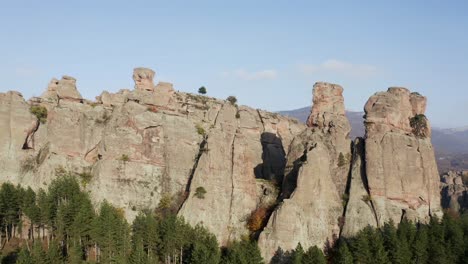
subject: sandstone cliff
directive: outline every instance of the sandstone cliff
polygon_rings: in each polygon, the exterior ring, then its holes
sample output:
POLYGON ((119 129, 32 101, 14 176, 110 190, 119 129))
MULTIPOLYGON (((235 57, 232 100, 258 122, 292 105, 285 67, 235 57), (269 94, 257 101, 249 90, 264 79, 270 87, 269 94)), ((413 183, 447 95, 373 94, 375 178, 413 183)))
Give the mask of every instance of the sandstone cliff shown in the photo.
POLYGON ((204 96, 176 92, 169 83, 153 84, 154 71, 138 67, 134 72, 135 90, 122 90, 117 93, 104 92, 93 102, 83 99, 77 90, 75 78, 65 76, 60 80, 53 79, 43 95, 26 102, 19 93, 11 92, 0 94, 0 122, 3 128, 0 132, 1 151, 0 156, 1 180, 24 184, 35 189, 44 188, 58 173, 71 172, 81 179, 96 203, 105 199, 124 210, 129 220, 133 219, 139 210, 157 208, 162 199, 166 205, 177 209, 182 206, 179 214, 193 224, 202 223, 217 235, 219 241, 224 244, 231 239, 239 239, 241 235, 248 235, 246 224, 248 215, 257 207, 276 202, 278 191, 274 185, 261 179, 263 171, 271 171, 273 157, 283 156, 294 136, 306 127, 295 120, 271 113, 204 96), (31 106, 47 108, 47 120, 42 124, 30 111, 31 106), (197 187, 202 187, 206 192, 203 198, 194 197, 197 187), (273 135, 269 141, 265 135, 273 135))
MULTIPOLYGON (((402 218, 426 222, 432 216, 440 216, 441 212, 438 174, 433 151, 430 141, 431 131, 425 115, 426 98, 403 88, 390 88, 371 97, 365 107, 366 137, 350 141, 350 125, 345 115, 343 88, 336 84, 316 83, 313 90, 313 105, 306 126, 293 119, 214 98, 175 91, 170 83, 153 83, 155 72, 145 68, 135 68, 133 75, 136 88, 115 93, 104 92, 92 102, 81 97, 74 78, 65 75, 61 80, 53 79, 42 96, 27 101, 17 92, 0 93, 0 181, 26 185, 35 189, 44 188, 58 175, 69 172, 77 176, 97 205, 105 199, 123 210, 130 221, 140 209, 171 208, 193 225, 202 224, 215 234, 221 246, 246 236, 257 238, 264 258, 270 259, 278 248, 289 250, 301 243, 304 248, 316 245, 321 248, 333 244, 339 236, 352 236, 368 225, 379 227, 391 220, 398 224, 402 218), (263 212, 253 228, 250 222, 257 212, 263 212)), ((458 178, 445 177, 444 189, 450 205, 457 206, 454 201, 466 196, 466 191, 458 187, 458 178)))
POLYGON ((344 101, 342 96, 343 88, 335 84, 323 83, 315 83, 313 91, 313 107, 307 123, 309 127, 296 137, 291 144, 287 159, 287 166, 286 177, 283 184, 283 200, 281 205, 276 209, 259 238, 259 245, 265 258, 270 259, 278 248, 285 250, 294 249, 299 242, 305 248, 316 245, 321 248, 325 247, 327 243, 332 244, 339 235, 340 230, 339 223, 343 210, 341 198, 344 193, 348 176, 351 147, 349 138, 350 126, 345 116, 344 101))

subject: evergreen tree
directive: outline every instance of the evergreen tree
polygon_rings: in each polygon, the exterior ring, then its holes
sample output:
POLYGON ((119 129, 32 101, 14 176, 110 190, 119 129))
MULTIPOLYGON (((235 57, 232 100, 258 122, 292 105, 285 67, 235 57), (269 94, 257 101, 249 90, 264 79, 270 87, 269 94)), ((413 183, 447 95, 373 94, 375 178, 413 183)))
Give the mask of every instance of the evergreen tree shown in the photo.
POLYGON ((72 245, 69 249, 68 255, 68 259, 67 263, 72 264, 79 264, 83 263, 83 252, 82 248, 78 245, 72 245))
POLYGON ((416 233, 414 225, 412 223, 405 219, 403 219, 398 226, 397 232, 397 236, 399 244, 399 256, 401 263, 410 263, 412 258, 411 246, 410 246, 413 242, 416 233))
POLYGON ((215 236, 207 231, 206 229, 199 225, 195 227, 193 239, 191 249, 190 255, 191 255, 190 259, 190 263, 197 264, 215 264, 219 263, 220 259, 220 252, 218 243, 215 236))
POLYGON ((234 242, 231 246, 227 248, 223 257, 221 263, 226 264, 262 264, 264 263, 259 251, 257 243, 244 240, 239 242, 234 242))
POLYGON ((412 263, 419 264, 427 263, 428 261, 428 229, 426 225, 420 224, 417 231, 416 236, 414 240, 414 243, 412 243, 411 249, 413 253, 412 256, 412 263))
POLYGON ((357 234, 351 241, 350 239, 350 246, 352 250, 353 256, 353 258, 356 262, 364 264, 370 263, 374 263, 372 257, 372 255, 369 244, 369 241, 366 230, 363 230, 357 234))
POLYGON ((345 240, 343 239, 341 240, 340 240, 338 244, 338 248, 337 248, 333 263, 338 264, 352 264, 353 262, 353 257, 349 249, 345 240))
POLYGON ((43 249, 42 245, 40 241, 37 241, 33 243, 33 245, 31 255, 33 263, 38 264, 46 264, 48 263, 47 258, 47 256, 43 249))
POLYGON ((47 263, 61 263, 63 260, 62 256, 61 249, 56 240, 52 240, 49 245, 47 252, 47 263))
POLYGON ((390 263, 387 253, 385 249, 382 235, 380 231, 381 230, 369 228, 368 226, 367 231, 367 235, 370 243, 369 244, 373 259, 375 263, 385 264, 390 263))
POLYGON ((199 88, 198 91, 199 94, 203 94, 203 95, 207 93, 207 91, 205 87, 203 86, 199 88))
POLYGON ((439 222, 439 221, 436 217, 432 217, 430 221, 429 228, 429 250, 429 259, 431 263, 438 264, 444 264, 449 263, 447 258, 444 237, 444 230, 443 226, 439 222))
POLYGON ((95 218, 93 231, 94 239, 97 243, 100 249, 100 253, 101 261, 106 262, 119 260, 122 261, 126 259, 130 249, 129 240, 130 242, 129 228, 127 223, 123 216, 123 213, 115 208, 106 201, 105 200, 101 206, 99 215, 95 218))
POLYGON ((401 257, 400 242, 397 235, 397 231, 396 229, 393 221, 384 224, 383 231, 384 246, 388 254, 388 257, 391 263, 400 264, 406 263, 404 262, 403 262, 401 257))
POLYGON ((448 261, 450 263, 459 263, 463 257, 465 252, 465 248, 468 244, 465 247, 464 235, 462 226, 460 225, 460 221, 456 221, 451 215, 445 214, 443 219, 443 223, 445 239, 448 261))
POLYGON ((291 256, 293 264, 301 264, 303 259, 303 257, 305 253, 301 244, 302 243, 298 243, 295 250, 292 252, 292 256, 291 256))
POLYGON ((20 251, 19 252, 18 257, 16 261, 17 264, 35 264, 32 257, 31 256, 30 252, 28 251, 26 247, 22 247, 20 251))
POLYGON ((326 264, 327 262, 325 257, 322 251, 316 246, 312 247, 310 247, 304 255, 302 259, 302 264, 326 264))
POLYGON ((144 249, 143 242, 140 238, 139 240, 134 242, 134 244, 135 244, 129 257, 129 259, 128 263, 133 264, 149 264, 150 262, 148 258, 148 254, 146 253, 144 249))

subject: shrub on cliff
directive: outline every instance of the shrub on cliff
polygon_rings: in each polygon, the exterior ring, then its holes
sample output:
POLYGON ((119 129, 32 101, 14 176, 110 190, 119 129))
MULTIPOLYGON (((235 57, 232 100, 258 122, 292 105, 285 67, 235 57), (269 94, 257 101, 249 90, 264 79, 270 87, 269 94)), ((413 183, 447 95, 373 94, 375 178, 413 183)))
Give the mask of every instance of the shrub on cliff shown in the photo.
POLYGON ((199 199, 204 199, 205 197, 205 195, 207 192, 204 187, 197 187, 195 191, 195 192, 194 196, 198 198, 199 199))
POLYGON ((30 108, 30 112, 37 117, 37 118, 42 124, 46 123, 47 119, 48 112, 46 107, 41 106, 31 106, 30 108))
POLYGON ((203 94, 203 95, 207 93, 207 91, 205 87, 203 86, 199 88, 198 91, 199 94, 203 94))
POLYGON ((233 105, 235 105, 237 102, 237 98, 234 96, 228 96, 226 100, 228 101, 233 105))
POLYGON ((268 212, 266 208, 262 207, 258 208, 253 211, 248 219, 247 224, 248 229, 253 233, 257 232, 258 231, 263 227, 264 223, 266 220, 267 214, 268 212))
POLYGON ((412 129, 413 134, 418 137, 424 138, 428 136, 428 130, 427 119, 425 115, 423 114, 419 114, 411 118, 410 119, 410 125, 412 129))

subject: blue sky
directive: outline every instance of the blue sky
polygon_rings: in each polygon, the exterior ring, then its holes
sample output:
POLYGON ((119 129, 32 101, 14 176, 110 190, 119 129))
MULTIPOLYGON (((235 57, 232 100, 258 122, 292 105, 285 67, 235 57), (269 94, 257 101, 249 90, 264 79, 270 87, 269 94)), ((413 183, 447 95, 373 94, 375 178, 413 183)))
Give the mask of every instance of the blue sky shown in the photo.
POLYGON ((235 94, 241 104, 273 111, 293 109, 310 105, 312 85, 317 81, 326 81, 340 84, 344 87, 346 109, 360 111, 370 95, 393 86, 403 86, 426 95, 429 101, 427 114, 434 125, 441 127, 468 126, 468 1, 210 1, 114 1, 22 1, 3 1, 0 10, 0 91, 19 90, 26 98, 42 94, 51 78, 69 74, 77 79, 78 88, 84 97, 92 99, 104 90, 113 91, 134 86, 131 78, 133 67, 144 66, 156 70, 156 81, 173 82, 177 90, 194 92, 202 85, 207 87, 209 95, 222 98, 235 94))

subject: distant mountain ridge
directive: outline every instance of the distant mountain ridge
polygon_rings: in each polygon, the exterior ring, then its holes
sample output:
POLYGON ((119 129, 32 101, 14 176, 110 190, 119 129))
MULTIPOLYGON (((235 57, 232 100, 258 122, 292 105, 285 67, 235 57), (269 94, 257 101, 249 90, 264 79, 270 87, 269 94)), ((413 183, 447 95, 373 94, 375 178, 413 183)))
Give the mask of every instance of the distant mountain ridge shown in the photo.
MULTIPOLYGON (((438 166, 440 172, 445 172, 449 170, 468 170, 468 126, 446 129, 432 127, 432 142, 435 150, 438 166)), ((364 112, 345 111, 352 128, 350 135, 351 139, 364 136, 365 132, 364 123, 364 112)), ((279 111, 280 114, 295 118, 302 122, 306 122, 309 115, 311 107, 305 107, 292 110, 279 111)))

